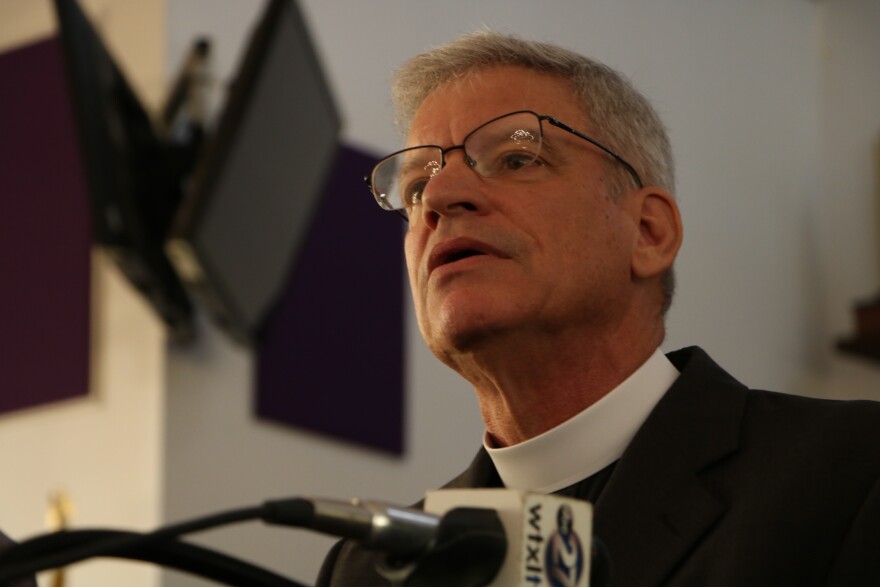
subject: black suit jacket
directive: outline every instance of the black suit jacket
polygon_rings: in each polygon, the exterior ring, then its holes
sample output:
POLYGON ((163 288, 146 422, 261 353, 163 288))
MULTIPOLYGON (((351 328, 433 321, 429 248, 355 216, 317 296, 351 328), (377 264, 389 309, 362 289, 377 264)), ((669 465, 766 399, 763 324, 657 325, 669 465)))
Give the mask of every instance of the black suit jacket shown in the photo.
MULTIPOLYGON (((594 510, 594 531, 610 552, 614 587, 669 586, 880 586, 880 404, 873 402, 844 402, 812 399, 746 388, 715 364, 700 348, 690 348, 668 355, 681 374, 650 415, 620 459, 594 510)), ((330 551, 317 585, 332 587, 387 586, 373 571, 378 556, 344 540, 330 551)), ((469 468, 447 487, 481 487, 497 485, 498 478, 489 456, 482 449, 469 468)))

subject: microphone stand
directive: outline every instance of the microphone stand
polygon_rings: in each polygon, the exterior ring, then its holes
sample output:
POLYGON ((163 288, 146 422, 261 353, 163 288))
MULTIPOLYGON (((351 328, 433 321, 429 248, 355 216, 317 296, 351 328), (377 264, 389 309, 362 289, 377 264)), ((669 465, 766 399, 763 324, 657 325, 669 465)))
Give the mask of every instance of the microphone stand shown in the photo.
POLYGON ((150 563, 188 573, 226 585, 263 587, 302 587, 306 586, 249 563, 213 550, 174 539, 167 539, 156 542, 144 539, 150 535, 134 532, 110 530, 68 530, 40 536, 14 547, 0 555, 0 585, 7 585, 6 580, 14 580, 62 565, 54 565, 58 553, 94 550, 96 545, 109 545, 95 555, 150 563), (114 550, 113 543, 134 545, 125 550, 114 550))
POLYGON ((232 523, 261 518, 264 512, 262 506, 225 512, 181 523, 170 525, 150 533, 102 530, 65 531, 34 537, 0 553, 0 585, 44 571, 95 557, 112 557, 151 562, 200 576, 228 585, 263 587, 306 587, 301 584, 251 564, 206 548, 176 540, 181 535, 232 523))

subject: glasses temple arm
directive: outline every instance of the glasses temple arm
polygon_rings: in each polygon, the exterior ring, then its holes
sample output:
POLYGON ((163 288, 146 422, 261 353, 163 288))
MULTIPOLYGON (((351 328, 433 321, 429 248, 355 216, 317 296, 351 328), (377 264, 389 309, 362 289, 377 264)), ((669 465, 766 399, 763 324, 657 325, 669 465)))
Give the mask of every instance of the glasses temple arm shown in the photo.
POLYGON ((638 188, 643 188, 644 185, 638 173, 630 163, 610 149, 596 140, 580 132, 575 129, 551 116, 541 116, 540 118, 546 120, 555 126, 589 142, 603 151, 624 166, 634 179, 638 188))

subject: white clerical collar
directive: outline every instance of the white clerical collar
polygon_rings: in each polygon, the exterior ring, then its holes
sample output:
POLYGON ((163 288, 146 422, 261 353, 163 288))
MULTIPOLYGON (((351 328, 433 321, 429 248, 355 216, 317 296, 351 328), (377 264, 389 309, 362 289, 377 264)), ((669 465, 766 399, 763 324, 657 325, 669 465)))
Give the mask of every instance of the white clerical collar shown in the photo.
POLYGON ((660 399, 680 374, 677 370, 658 348, 651 357, 624 381, 593 405, 568 420, 538 436, 509 447, 491 448, 488 444, 488 435, 484 435, 484 445, 494 464, 505 487, 542 493, 554 492, 592 475, 619 459, 638 430, 660 399))

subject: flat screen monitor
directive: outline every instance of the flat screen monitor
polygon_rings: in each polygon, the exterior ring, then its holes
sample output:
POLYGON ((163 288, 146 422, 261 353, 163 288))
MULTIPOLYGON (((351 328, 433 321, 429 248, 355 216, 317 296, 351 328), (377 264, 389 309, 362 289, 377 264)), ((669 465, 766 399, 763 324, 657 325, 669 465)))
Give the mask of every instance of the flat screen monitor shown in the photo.
POLYGON ((271 0, 252 34, 215 131, 211 133, 195 171, 192 184, 174 221, 167 248, 178 272, 228 333, 245 344, 257 343, 263 322, 282 292, 290 270, 306 234, 337 150, 340 118, 301 13, 294 0, 271 0))
POLYGON ((163 249, 171 221, 181 199, 179 163, 174 153, 155 131, 150 118, 88 19, 75 0, 54 0, 67 75, 92 209, 93 239, 110 253, 130 282, 137 287, 167 325, 174 340, 189 340, 193 334, 193 311, 188 295, 163 249))

